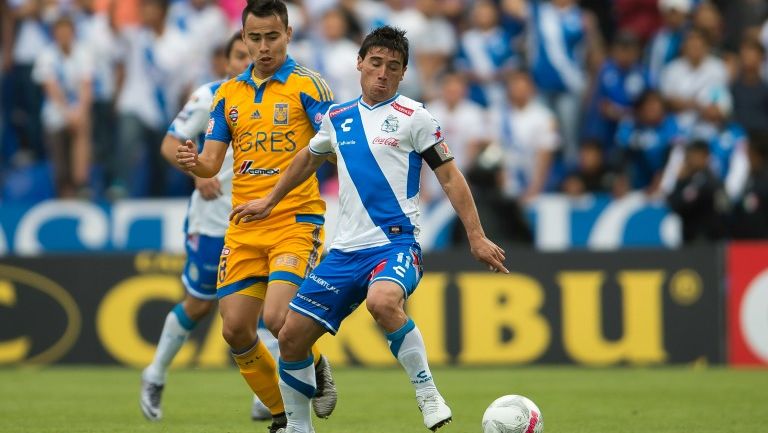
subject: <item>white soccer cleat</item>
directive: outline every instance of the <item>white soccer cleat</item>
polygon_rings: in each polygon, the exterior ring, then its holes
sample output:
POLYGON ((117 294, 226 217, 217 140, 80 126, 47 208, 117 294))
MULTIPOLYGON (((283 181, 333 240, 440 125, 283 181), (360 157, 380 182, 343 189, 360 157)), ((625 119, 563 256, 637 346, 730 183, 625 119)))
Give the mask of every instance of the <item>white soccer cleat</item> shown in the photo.
POLYGON ((140 397, 140 406, 143 414, 149 421, 158 421, 162 419, 161 399, 164 386, 165 385, 157 384, 147 381, 142 378, 140 397))
POLYGON ((267 421, 273 418, 270 411, 258 397, 254 394, 253 399, 251 414, 252 420, 257 421, 267 421))
POLYGON ((321 355, 320 360, 316 368, 316 393, 312 400, 312 407, 316 415, 320 418, 328 418, 336 407, 337 401, 337 392, 331 372, 330 364, 325 356, 321 355))
POLYGON ((452 412, 441 395, 436 391, 422 395, 417 395, 417 404, 423 416, 424 425, 433 432, 452 421, 452 412))

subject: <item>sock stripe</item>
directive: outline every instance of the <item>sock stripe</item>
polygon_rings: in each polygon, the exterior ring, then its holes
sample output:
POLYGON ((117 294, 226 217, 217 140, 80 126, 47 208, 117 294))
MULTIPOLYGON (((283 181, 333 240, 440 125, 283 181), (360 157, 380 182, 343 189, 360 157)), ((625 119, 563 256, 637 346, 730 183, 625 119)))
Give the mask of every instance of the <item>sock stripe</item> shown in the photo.
POLYGON ((301 381, 290 374, 281 366, 279 373, 280 379, 286 384, 292 388, 296 390, 305 396, 309 399, 313 398, 315 394, 316 389, 310 385, 306 383, 301 381))
POLYGON ((190 331, 194 329, 197 323, 190 318, 189 317, 184 310, 182 303, 178 303, 172 310, 182 327, 188 331, 190 331))
POLYGON ((307 359, 299 361, 286 361, 281 358, 279 360, 279 365, 281 370, 300 370, 310 366, 314 363, 314 358, 311 353, 307 359))
POLYGON ((413 320, 409 318, 409 320, 399 329, 393 333, 387 334, 387 338, 390 342, 390 349, 393 355, 397 358, 401 346, 402 346, 405 336, 415 328, 415 324, 413 320))

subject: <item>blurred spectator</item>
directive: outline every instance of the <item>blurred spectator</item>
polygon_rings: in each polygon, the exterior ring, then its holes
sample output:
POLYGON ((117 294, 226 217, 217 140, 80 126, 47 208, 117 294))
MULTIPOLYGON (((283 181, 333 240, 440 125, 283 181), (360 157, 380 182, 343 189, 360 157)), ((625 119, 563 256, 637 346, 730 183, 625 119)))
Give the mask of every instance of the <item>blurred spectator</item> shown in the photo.
POLYGON ((114 152, 111 166, 112 182, 107 194, 114 199, 127 195, 133 185, 131 181, 141 181, 147 179, 138 179, 134 171, 144 151, 149 173, 149 195, 160 196, 165 193, 166 166, 156 150, 172 117, 178 111, 181 102, 189 88, 189 59, 193 48, 192 41, 175 27, 166 25, 168 3, 164 0, 142 0, 141 9, 142 26, 135 28, 127 28, 122 35, 124 45, 125 79, 118 98, 119 127, 118 150, 114 152))
POLYGON ((11 41, 4 41, 12 46, 11 64, 5 63, 3 68, 9 68, 11 84, 9 98, 11 102, 10 117, 11 126, 19 142, 20 148, 13 157, 16 165, 22 165, 45 157, 42 134, 41 111, 43 96, 41 87, 33 80, 32 73, 34 64, 38 55, 49 44, 48 29, 52 16, 57 13, 57 5, 51 1, 33 0, 9 0, 8 7, 13 19, 12 27, 16 30, 11 41))
POLYGON ((70 17, 64 16, 54 22, 52 30, 55 44, 47 47, 41 52, 34 66, 33 77, 36 82, 43 86, 46 97, 42 114, 48 148, 53 163, 55 183, 59 197, 89 196, 87 188, 91 157, 90 119, 92 96, 92 63, 87 48, 76 43, 74 23, 70 17))
POLYGON ((730 87, 733 98, 734 119, 747 130, 762 131, 768 131, 768 84, 761 77, 762 68, 765 61, 765 48, 758 42, 749 38, 741 44, 739 52, 739 62, 738 75, 730 87))
POLYGON ((633 106, 637 100, 649 86, 648 80, 640 63, 640 45, 635 35, 623 31, 615 39, 611 48, 611 56, 603 65, 598 74, 595 89, 587 119, 584 135, 589 138, 594 138, 605 144, 608 152, 611 152, 618 122, 631 112, 633 106))
POLYGON ((719 5, 723 11, 723 16, 725 23, 725 39, 723 48, 727 51, 734 52, 738 50, 741 42, 745 37, 751 33, 752 38, 758 36, 764 19, 768 13, 768 2, 765 0, 723 0, 719 5))
POLYGON ((727 86, 727 73, 724 62, 720 59, 710 54, 710 46, 707 39, 701 31, 693 29, 686 34, 683 50, 683 55, 678 59, 670 63, 663 71, 661 81, 661 91, 673 112, 678 113, 682 123, 689 124, 695 120, 696 109, 701 108, 698 98, 714 89, 721 88, 727 86))
POLYGON ((167 21, 168 26, 176 26, 178 30, 184 33, 187 43, 195 47, 195 55, 190 58, 191 62, 187 67, 191 69, 190 73, 192 82, 195 86, 223 78, 212 74, 210 60, 215 49, 226 44, 231 32, 226 16, 219 6, 212 0, 188 0, 173 2, 168 10, 167 21))
POLYGON ((682 220, 683 241, 687 244, 705 241, 713 241, 721 239, 725 235, 724 222, 724 216, 727 206, 727 201, 722 190, 722 185, 716 174, 711 169, 709 145, 703 141, 695 141, 686 148, 685 159, 672 192, 669 196, 667 202, 670 208, 680 216, 682 220))
POLYGON ((549 175, 554 153, 560 145, 556 120, 553 113, 536 99, 536 88, 530 75, 523 71, 510 74, 506 81, 508 104, 500 110, 493 112, 494 118, 492 124, 498 136, 497 140, 503 149, 503 178, 502 189, 507 197, 514 198, 526 203, 536 197, 543 191, 549 175))
POLYGON ((619 151, 621 164, 628 175, 632 189, 647 189, 652 195, 658 187, 665 164, 673 143, 681 139, 681 132, 674 117, 666 115, 663 99, 657 91, 648 91, 642 95, 635 105, 635 116, 628 117, 621 122, 617 133, 616 140, 619 151))
MULTIPOLYGON (((603 146, 599 141, 587 141, 582 143, 579 149, 579 154, 578 163, 566 176, 561 185, 561 191, 571 196, 580 196, 587 193, 605 193, 613 190, 620 184, 615 182, 617 176, 608 167, 605 161, 603 146)), ((625 192, 622 188, 621 193, 625 192)))
POLYGON ((438 75, 445 71, 449 66, 457 47, 457 35, 450 23, 441 15, 439 0, 417 0, 415 6, 424 17, 425 21, 418 33, 408 36, 414 53, 422 86, 422 100, 428 100, 434 98, 438 92, 439 84, 438 75))
MULTIPOLYGON (((440 98, 428 103, 428 109, 439 122, 454 155, 456 163, 462 172, 466 173, 476 157, 482 145, 488 141, 491 134, 487 127, 488 123, 487 113, 479 104, 467 99, 467 83, 465 78, 461 73, 452 72, 444 75, 442 81, 442 90, 440 94, 440 98)), ((428 204, 433 198, 443 198, 442 189, 435 176, 425 175, 426 184, 421 192, 421 199, 428 204)))
POLYGON ((547 105, 556 113, 562 134, 566 159, 575 159, 579 133, 580 115, 582 100, 588 81, 588 65, 600 65, 602 61, 602 43, 593 14, 581 10, 576 0, 554 0, 547 2, 528 0, 527 6, 518 9, 524 18, 528 19, 528 49, 530 69, 540 93, 547 105))
POLYGON ((95 0, 77 0, 74 12, 78 44, 84 47, 87 51, 92 63, 93 73, 92 77, 93 91, 91 118, 93 153, 93 160, 103 168, 108 167, 110 156, 115 146, 117 125, 115 109, 115 99, 118 77, 122 75, 122 69, 119 64, 120 58, 118 50, 119 38, 115 20, 115 2, 110 2, 108 13, 96 11, 95 0))
POLYGON ((310 37, 289 45, 289 52, 300 63, 320 73, 328 83, 334 94, 334 99, 338 102, 350 101, 360 95, 359 73, 356 68, 359 45, 347 38, 348 31, 347 18, 344 11, 338 7, 325 12, 320 23, 318 37, 310 37))
POLYGON ((740 197, 735 201, 730 222, 730 236, 739 239, 768 239, 768 167, 766 163, 768 156, 768 134, 764 131, 759 132, 750 132, 748 150, 750 166, 750 173, 744 190, 740 197))
POLYGON ((471 9, 470 27, 461 35, 456 60, 456 67, 467 75, 470 85, 469 98, 486 107, 499 107, 505 98, 505 91, 502 82, 504 75, 520 63, 514 48, 513 36, 504 30, 499 23, 499 11, 493 2, 489 0, 478 0, 471 9))
POLYGON ((699 29, 705 36, 714 49, 718 50, 722 47, 724 39, 724 32, 722 15, 716 6, 707 0, 697 6, 693 14, 693 27, 699 29))
MULTIPOLYGON (((743 190, 749 170, 746 133, 738 124, 729 120, 732 104, 727 88, 714 88, 707 92, 702 93, 696 103, 702 107, 699 112, 697 122, 685 132, 690 141, 703 141, 709 145, 709 154, 708 159, 711 164, 711 170, 725 186, 725 190, 729 198, 734 199, 740 195, 743 190)), ((678 145, 673 151, 669 159, 662 181, 662 189, 669 192, 671 183, 681 169, 683 150, 678 145)))
POLYGON ((650 41, 646 61, 651 82, 655 86, 659 85, 663 69, 679 55, 682 47, 684 37, 689 25, 689 17, 693 7, 693 0, 658 0, 658 6, 663 18, 663 26, 650 41))
POLYGON ((619 31, 628 31, 638 36, 643 43, 649 41, 656 33, 662 23, 661 16, 659 12, 659 0, 614 0, 614 11, 619 31))

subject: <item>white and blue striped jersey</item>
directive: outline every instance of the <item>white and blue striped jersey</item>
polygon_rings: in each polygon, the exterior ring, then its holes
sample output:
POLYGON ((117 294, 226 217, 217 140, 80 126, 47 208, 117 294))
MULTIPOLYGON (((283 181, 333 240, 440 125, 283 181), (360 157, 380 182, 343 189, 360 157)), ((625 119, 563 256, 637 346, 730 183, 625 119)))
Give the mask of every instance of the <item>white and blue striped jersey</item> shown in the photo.
MULTIPOLYGON (((233 151, 231 145, 226 152, 224 161, 220 170, 216 177, 220 182, 222 195, 212 200, 204 200, 197 189, 191 196, 187 215, 186 230, 188 234, 200 234, 213 237, 224 237, 226 231, 229 224, 229 216, 232 206, 233 151)), ((182 140, 190 139, 197 142, 199 151, 202 151, 206 131, 209 120, 209 116, 214 94, 223 81, 217 81, 203 85, 196 90, 176 117, 169 128, 168 133, 182 140)))
POLYGON ((530 64, 531 72, 539 89, 545 92, 562 92, 581 93, 586 86, 586 76, 585 72, 586 58, 586 32, 583 13, 580 8, 574 6, 564 9, 560 9, 548 2, 544 3, 534 0, 531 4, 531 34, 529 51, 531 55, 530 64))
POLYGON ((388 100, 369 107, 361 98, 341 104, 332 105, 324 117, 320 129, 309 145, 310 151, 317 155, 336 153, 338 159, 339 193, 339 208, 338 227, 329 250, 354 251, 390 244, 414 243, 419 231, 419 186, 423 152, 436 145, 445 146, 440 126, 422 104, 404 96, 397 94, 388 100))

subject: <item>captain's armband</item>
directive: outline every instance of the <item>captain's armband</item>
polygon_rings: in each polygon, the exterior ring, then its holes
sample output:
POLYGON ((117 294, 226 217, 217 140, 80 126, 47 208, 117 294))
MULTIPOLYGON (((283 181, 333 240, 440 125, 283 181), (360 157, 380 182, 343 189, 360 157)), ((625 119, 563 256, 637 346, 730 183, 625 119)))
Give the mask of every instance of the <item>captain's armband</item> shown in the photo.
POLYGON ((453 155, 445 141, 441 141, 423 152, 421 155, 433 171, 442 165, 454 159, 453 155))

